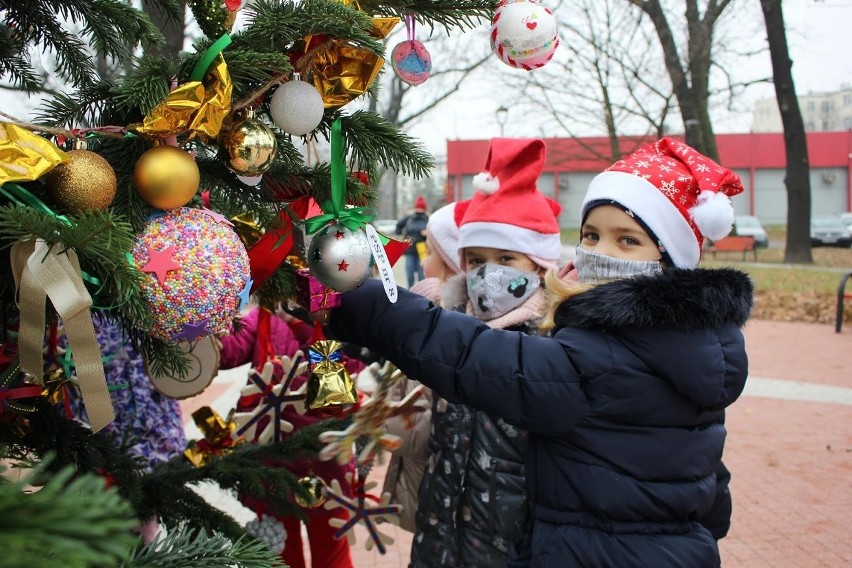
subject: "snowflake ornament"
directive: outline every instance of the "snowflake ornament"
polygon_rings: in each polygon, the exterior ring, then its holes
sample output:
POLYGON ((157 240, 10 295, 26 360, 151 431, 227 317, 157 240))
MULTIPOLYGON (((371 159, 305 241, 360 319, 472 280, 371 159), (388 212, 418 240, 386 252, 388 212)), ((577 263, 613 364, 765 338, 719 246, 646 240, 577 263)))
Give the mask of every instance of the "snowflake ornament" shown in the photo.
MULTIPOLYGON (((371 550, 374 545, 381 554, 386 554, 385 545, 393 544, 394 540, 391 536, 383 533, 377 529, 376 523, 387 522, 398 524, 399 520, 398 516, 402 509, 401 505, 390 503, 390 493, 383 493, 380 500, 366 491, 376 486, 376 482, 365 483, 362 479, 356 484, 355 498, 349 498, 344 495, 338 480, 333 478, 330 486, 325 489, 328 500, 324 504, 325 509, 343 508, 349 511, 351 517, 346 520, 337 518, 333 518, 328 521, 329 525, 337 529, 333 536, 337 539, 341 539, 345 535, 350 546, 355 546, 356 538, 354 528, 359 522, 363 522, 371 537, 366 543, 366 549, 371 550)), ((347 478, 351 479, 351 474, 347 474, 347 478)))
POLYGON ((285 356, 278 356, 275 361, 267 361, 260 373, 253 369, 249 377, 250 383, 241 389, 241 397, 262 394, 260 402, 251 412, 234 412, 233 419, 236 424, 235 435, 244 437, 257 443, 280 442, 284 434, 294 431, 294 425, 283 417, 283 410, 291 405, 298 414, 305 414, 306 383, 296 390, 292 389, 292 383, 295 378, 307 372, 308 364, 302 352, 298 350, 292 358, 285 356), (276 362, 282 366, 286 377, 280 384, 274 384, 274 371, 276 362))
POLYGON ((360 466, 372 461, 381 450, 393 451, 402 446, 401 437, 387 433, 384 423, 391 417, 401 416, 411 425, 411 416, 419 410, 413 405, 426 389, 421 384, 400 401, 391 403, 388 398, 391 386, 404 375, 388 362, 380 368, 375 362, 364 370, 385 377, 379 381, 376 391, 360 408, 353 416, 351 424, 344 431, 326 431, 319 435, 319 441, 327 445, 319 452, 319 459, 326 461, 336 458, 343 465, 353 458, 353 448, 357 439, 364 443, 356 461, 360 466))

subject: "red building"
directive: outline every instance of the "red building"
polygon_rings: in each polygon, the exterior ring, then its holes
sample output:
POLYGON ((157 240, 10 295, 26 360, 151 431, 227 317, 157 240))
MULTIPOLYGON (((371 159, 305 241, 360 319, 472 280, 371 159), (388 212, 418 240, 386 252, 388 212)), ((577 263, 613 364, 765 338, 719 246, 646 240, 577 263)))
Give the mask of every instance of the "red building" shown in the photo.
MULTIPOLYGON (((720 134, 716 136, 721 163, 741 175, 746 191, 732 200, 737 213, 756 215, 765 223, 786 223, 786 189, 784 182, 786 163, 783 133, 748 133, 743 134, 720 134)), ((611 164, 609 139, 602 137, 545 139, 547 156, 544 172, 539 181, 539 189, 545 194, 559 201, 563 205, 562 226, 576 226, 579 222, 577 214, 590 179, 611 164)), ((852 130, 836 132, 815 132, 807 134, 811 174, 812 215, 826 215, 852 211, 852 130)), ((447 201, 469 198, 472 194, 472 178, 485 164, 490 140, 459 140, 447 142, 447 201)), ((620 141, 620 148, 623 155, 654 138, 623 137, 620 141)))

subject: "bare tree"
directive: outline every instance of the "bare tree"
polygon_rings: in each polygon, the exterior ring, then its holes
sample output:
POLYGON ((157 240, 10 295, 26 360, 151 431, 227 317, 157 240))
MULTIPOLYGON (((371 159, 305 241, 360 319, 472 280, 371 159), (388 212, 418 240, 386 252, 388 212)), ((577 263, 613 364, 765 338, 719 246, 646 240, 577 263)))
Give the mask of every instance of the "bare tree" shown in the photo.
POLYGON ((642 26, 641 17, 621 0, 583 0, 571 4, 571 10, 559 9, 554 11, 560 33, 561 50, 568 51, 569 57, 556 57, 544 67, 523 75, 522 99, 546 111, 551 135, 555 124, 558 130, 577 140, 585 153, 609 161, 616 161, 625 152, 633 151, 634 147, 622 147, 625 135, 662 135, 666 129, 665 123, 674 102, 667 76, 659 71, 655 47, 656 41, 648 26, 642 26), (605 132, 609 144, 586 143, 584 137, 605 132))
MULTIPOLYGON (((183 48, 186 34, 185 26, 183 21, 177 21, 162 9, 158 2, 150 0, 142 0, 143 8, 153 23, 161 32, 165 38, 165 43, 161 45, 149 50, 150 53, 177 60, 180 52, 183 48)), ((185 0, 178 0, 179 5, 185 9, 185 0)))
POLYGON ((787 190, 787 231, 785 257, 785 262, 794 263, 813 263, 810 239, 810 217, 811 207, 810 174, 806 134, 792 75, 792 61, 789 54, 781 0, 761 0, 761 5, 764 16, 773 71, 776 96, 783 125, 787 165, 785 177, 785 183, 787 190))
MULTIPOLYGON (((458 93, 476 76, 476 71, 493 56, 488 48, 476 47, 484 43, 482 30, 449 36, 440 28, 435 28, 430 37, 421 40, 433 57, 433 70, 425 86, 414 87, 403 82, 389 69, 390 63, 386 63, 386 70, 382 78, 378 96, 369 98, 370 110, 378 113, 388 120, 402 127, 409 128, 437 114, 441 106, 458 93)), ((386 176, 383 171, 380 186, 380 209, 393 218, 398 217, 398 176, 386 176)), ((389 39, 389 54, 394 45, 403 39, 400 33, 395 33, 389 39)))
POLYGON ((686 53, 682 54, 669 21, 668 13, 659 0, 627 0, 648 16, 655 28, 664 56, 665 66, 671 80, 673 91, 678 103, 685 130, 685 139, 688 144, 709 157, 718 160, 718 151, 709 112, 710 84, 713 38, 714 29, 721 15, 730 4, 730 0, 708 0, 702 15, 698 0, 685 0, 686 53))

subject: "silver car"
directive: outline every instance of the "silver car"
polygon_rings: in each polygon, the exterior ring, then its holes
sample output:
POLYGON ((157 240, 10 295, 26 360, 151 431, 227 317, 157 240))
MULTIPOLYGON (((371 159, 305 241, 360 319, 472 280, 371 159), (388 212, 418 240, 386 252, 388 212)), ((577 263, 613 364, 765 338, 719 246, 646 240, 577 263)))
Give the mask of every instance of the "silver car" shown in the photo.
POLYGON ((812 246, 826 246, 849 247, 852 245, 852 234, 838 215, 829 217, 816 217, 811 219, 810 237, 812 246))
POLYGON ((741 236, 753 236, 756 247, 768 247, 769 242, 767 233, 758 218, 754 216, 746 216, 744 215, 735 217, 734 234, 741 236))

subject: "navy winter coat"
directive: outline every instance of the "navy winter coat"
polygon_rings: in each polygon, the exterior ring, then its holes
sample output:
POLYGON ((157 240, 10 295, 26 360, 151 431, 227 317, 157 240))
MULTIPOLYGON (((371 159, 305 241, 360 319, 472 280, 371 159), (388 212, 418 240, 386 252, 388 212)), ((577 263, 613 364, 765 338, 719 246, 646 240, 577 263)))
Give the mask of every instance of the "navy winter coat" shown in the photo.
POLYGON ((753 288, 748 276, 736 270, 673 269, 656 276, 626 279, 603 284, 562 303, 557 314, 557 329, 552 338, 492 329, 475 318, 434 307, 425 299, 401 290, 397 304, 389 304, 379 283, 372 281, 343 294, 343 305, 331 313, 329 334, 376 350, 451 402, 463 402, 530 431, 525 480, 535 516, 528 536, 531 554, 524 565, 536 567, 594 566, 717 567, 720 562, 716 540, 727 532, 731 509, 727 472, 721 462, 725 436, 724 411, 743 391, 748 365, 741 329, 751 309, 753 288))

